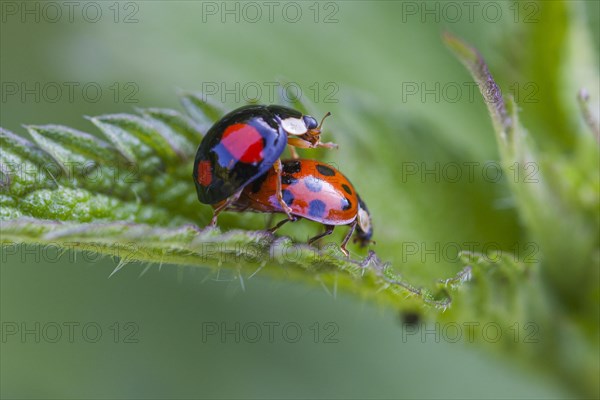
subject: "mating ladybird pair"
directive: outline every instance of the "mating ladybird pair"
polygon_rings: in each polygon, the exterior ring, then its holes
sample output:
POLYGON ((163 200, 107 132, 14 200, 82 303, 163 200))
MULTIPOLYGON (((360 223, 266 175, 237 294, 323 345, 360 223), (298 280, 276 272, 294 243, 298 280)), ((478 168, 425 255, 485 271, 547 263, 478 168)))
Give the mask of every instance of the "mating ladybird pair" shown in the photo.
POLYGON ((321 142, 320 137, 323 121, 329 114, 325 116, 319 125, 313 117, 283 106, 250 105, 234 110, 215 123, 204 137, 196 153, 193 175, 199 201, 214 207, 211 227, 216 224, 218 215, 223 211, 247 211, 271 213, 285 213, 288 217, 269 230, 273 232, 287 222, 303 218, 322 223, 326 228, 325 232, 310 239, 309 244, 331 233, 336 225, 350 225, 350 230, 339 247, 347 256, 346 244, 355 230, 358 242, 363 246, 368 243, 372 235, 370 216, 367 208, 346 177, 329 165, 312 160, 298 158, 295 148, 336 148, 337 144, 321 142), (279 158, 288 145, 293 159, 283 161, 279 158))

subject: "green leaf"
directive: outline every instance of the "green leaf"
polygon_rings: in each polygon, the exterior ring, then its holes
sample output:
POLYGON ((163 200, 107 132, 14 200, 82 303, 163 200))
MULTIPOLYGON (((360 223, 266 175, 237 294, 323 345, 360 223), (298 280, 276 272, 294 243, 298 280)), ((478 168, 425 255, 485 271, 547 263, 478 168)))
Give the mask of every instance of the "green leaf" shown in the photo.
MULTIPOLYGON (((549 365, 540 366, 564 377, 565 381, 586 396, 598 397, 598 386, 591 377, 600 374, 599 358, 589 356, 598 352, 600 297, 598 286, 600 279, 600 193, 599 148, 593 135, 574 135, 574 154, 567 150, 558 151, 555 147, 538 145, 521 125, 514 100, 510 99, 488 105, 501 150, 502 164, 509 175, 512 169, 525 179, 513 180, 510 185, 516 200, 521 218, 528 234, 541 250, 540 264, 519 278, 508 272, 502 280, 503 286, 498 293, 497 278, 486 284, 471 288, 478 301, 472 305, 476 318, 497 314, 493 321, 506 321, 508 316, 524 323, 529 319, 543 334, 545 346, 526 347, 515 345, 534 364, 542 357, 555 360, 549 365), (482 308, 493 304, 503 306, 503 310, 482 308)), ((483 82, 491 82, 490 87, 497 87, 480 54, 456 37, 445 35, 445 41, 470 71, 485 96, 483 82)), ((455 312, 465 312, 466 308, 456 307, 455 312)), ((480 283, 490 278, 476 278, 480 283)), ((502 267, 514 268, 505 262, 502 267)), ((575 103, 575 91, 570 100, 575 103)))
POLYGON ((168 109, 149 108, 137 110, 148 119, 152 121, 154 126, 162 132, 164 137, 170 137, 176 145, 187 157, 191 157, 195 152, 197 145, 201 141, 202 137, 200 126, 190 118, 183 115, 173 110, 168 109), (169 135, 171 130, 175 131, 178 135, 169 135))
POLYGON ((217 103, 207 96, 199 92, 179 91, 181 102, 188 113, 194 120, 198 122, 200 128, 204 132, 217 120, 226 113, 223 106, 217 103))
MULTIPOLYGON (((142 117, 124 114, 98 116, 89 119, 109 140, 108 142, 86 133, 62 126, 51 125, 27 127, 37 146, 7 132, 3 134, 2 160, 14 158, 18 162, 37 164, 52 162, 66 173, 57 176, 52 185, 38 185, 32 182, 26 193, 15 189, 14 173, 4 168, 5 193, 1 240, 3 244, 20 243, 55 244, 65 248, 116 256, 122 259, 117 270, 132 261, 212 267, 217 271, 226 266, 235 270, 241 280, 254 276, 257 272, 312 281, 330 287, 343 287, 356 292, 365 293, 398 304, 408 293, 418 303, 444 309, 452 303, 446 291, 435 293, 408 283, 372 252, 359 260, 347 259, 334 243, 320 249, 296 242, 285 236, 277 238, 265 231, 247 230, 233 230, 223 233, 218 229, 200 229, 209 220, 210 208, 197 203, 191 172, 195 148, 202 136, 199 123, 173 110, 151 108, 140 110, 142 117)), ((184 94, 184 102, 198 121, 212 121, 222 113, 213 106, 205 103, 196 94, 184 94)))
POLYGON ((116 147, 122 151, 130 161, 136 160, 146 160, 155 156, 164 161, 171 161, 178 157, 181 157, 181 150, 174 147, 173 140, 169 141, 170 137, 164 135, 154 126, 144 119, 132 115, 122 114, 118 114, 89 118, 111 141, 116 147))

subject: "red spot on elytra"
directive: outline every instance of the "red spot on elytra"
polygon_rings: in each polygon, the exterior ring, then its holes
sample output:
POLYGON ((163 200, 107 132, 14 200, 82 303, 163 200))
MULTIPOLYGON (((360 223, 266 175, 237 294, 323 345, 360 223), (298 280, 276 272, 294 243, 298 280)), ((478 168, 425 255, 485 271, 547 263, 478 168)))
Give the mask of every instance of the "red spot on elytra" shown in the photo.
POLYGON ((260 162, 263 158, 263 139, 257 129, 250 125, 241 123, 233 124, 226 128, 221 139, 221 143, 233 157, 242 162, 251 164, 260 162))
POLYGON ((198 165, 198 180, 201 185, 206 187, 207 186, 212 182, 212 171, 211 164, 209 160, 202 160, 198 165))

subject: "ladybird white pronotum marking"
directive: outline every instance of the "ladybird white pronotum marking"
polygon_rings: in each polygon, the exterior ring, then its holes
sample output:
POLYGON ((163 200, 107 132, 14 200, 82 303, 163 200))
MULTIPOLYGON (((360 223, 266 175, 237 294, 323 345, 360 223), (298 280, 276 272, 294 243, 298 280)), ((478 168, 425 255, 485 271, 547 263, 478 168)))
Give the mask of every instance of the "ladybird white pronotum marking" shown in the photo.
POLYGON ((302 135, 306 133, 308 129, 304 121, 301 119, 291 117, 285 119, 281 121, 281 125, 285 132, 291 135, 302 135))

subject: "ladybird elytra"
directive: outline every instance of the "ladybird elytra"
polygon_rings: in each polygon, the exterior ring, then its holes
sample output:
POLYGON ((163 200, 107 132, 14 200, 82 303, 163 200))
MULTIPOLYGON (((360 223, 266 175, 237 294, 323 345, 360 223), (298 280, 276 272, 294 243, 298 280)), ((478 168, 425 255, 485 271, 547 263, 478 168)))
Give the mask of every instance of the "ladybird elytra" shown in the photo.
MULTIPOLYGON (((225 207, 214 207, 213 217, 210 224, 215 226, 218 213, 232 204, 244 188, 273 168, 279 176, 281 167, 280 157, 289 144, 292 157, 298 157, 292 146, 307 148, 323 147, 328 148, 335 148, 336 144, 320 142, 320 136, 324 119, 318 124, 315 119, 296 110, 282 106, 249 105, 237 109, 227 114, 213 125, 205 135, 196 152, 193 175, 199 201, 205 204, 214 205, 226 200, 225 207)), ((291 211, 284 201, 280 188, 276 188, 277 199, 283 211, 291 218, 291 211)), ((280 186, 279 180, 275 182, 280 186)))
POLYGON ((356 228, 356 240, 363 246, 369 243, 372 236, 372 229, 370 215, 366 206, 348 179, 336 168, 318 161, 306 159, 292 159, 282 161, 282 173, 280 179, 273 169, 243 190, 236 201, 231 204, 231 210, 236 211, 249 211, 269 213, 280 213, 284 212, 277 198, 277 181, 280 181, 283 200, 289 206, 293 218, 282 221, 270 230, 273 232, 288 221, 303 218, 323 224, 326 228, 325 232, 309 240, 311 243, 332 232, 335 226, 342 225, 349 225, 350 229, 340 247, 343 252, 348 255, 345 245, 356 228))

